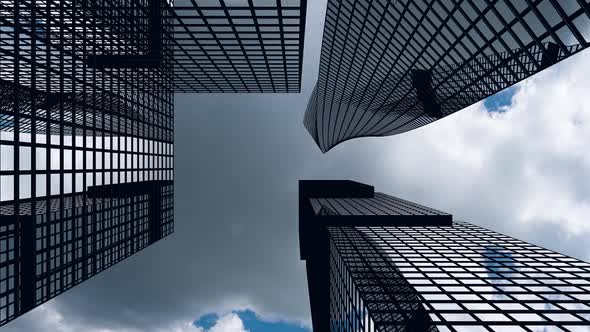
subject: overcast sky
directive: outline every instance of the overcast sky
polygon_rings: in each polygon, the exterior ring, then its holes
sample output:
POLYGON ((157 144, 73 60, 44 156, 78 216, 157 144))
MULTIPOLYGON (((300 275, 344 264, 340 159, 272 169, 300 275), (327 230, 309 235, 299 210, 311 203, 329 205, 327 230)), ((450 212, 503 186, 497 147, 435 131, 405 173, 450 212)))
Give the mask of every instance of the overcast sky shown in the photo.
POLYGON ((265 321, 284 321, 309 327, 310 319, 304 263, 298 259, 297 180, 302 179, 351 179, 374 185, 377 190, 452 213, 456 220, 464 220, 582 259, 590 260, 590 247, 583 241, 590 237, 590 182, 586 181, 590 166, 587 144, 590 140, 590 107, 587 102, 587 88, 590 84, 590 54, 586 51, 520 84, 503 112, 491 112, 481 103, 425 127, 397 136, 351 140, 322 155, 302 125, 303 114, 317 74, 325 1, 309 0, 302 93, 297 95, 180 95, 176 96, 175 187, 175 234, 165 239, 5 326, 6 331, 204 331, 191 323, 206 314, 218 314, 216 332, 239 332, 244 330, 244 317, 235 311, 249 309, 265 321))

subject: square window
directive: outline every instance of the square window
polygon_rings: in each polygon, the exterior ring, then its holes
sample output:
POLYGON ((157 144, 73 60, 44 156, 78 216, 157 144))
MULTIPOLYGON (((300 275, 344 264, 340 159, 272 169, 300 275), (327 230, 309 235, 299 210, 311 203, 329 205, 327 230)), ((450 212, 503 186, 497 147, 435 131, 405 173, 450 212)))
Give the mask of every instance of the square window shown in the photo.
POLYGON ((50 177, 50 194, 52 195, 56 195, 60 194, 60 179, 59 174, 52 174, 50 177))
POLYGON ((75 178, 75 192, 82 192, 83 190, 83 174, 81 173, 76 173, 75 178))
POLYGON ((91 151, 86 151, 86 168, 87 170, 91 170, 94 169, 94 160, 93 162, 94 153, 91 151))
POLYGON ((46 177, 48 177, 44 174, 40 175, 36 175, 36 196, 38 197, 42 197, 46 195, 46 177))
POLYGON ((53 170, 59 170, 61 165, 60 150, 58 149, 51 149, 50 169, 53 170))
POLYGON ((31 156, 31 148, 26 146, 21 146, 19 150, 20 150, 19 155, 19 170, 31 170, 31 161, 32 157, 31 156))
MULTIPOLYGON (((14 134, 13 132, 1 131, 0 132, 0 139, 3 140, 10 141, 14 140, 14 134)), ((11 121, 8 123, 10 124, 13 122, 11 121)))
POLYGON ((46 159, 47 161, 46 154, 46 148, 36 148, 35 151, 35 166, 37 170, 46 170, 46 159))
POLYGON ((5 175, 7 176, 0 176, 0 201, 9 201, 14 199, 14 176, 10 175, 5 175))
POLYGON ((64 169, 68 170, 72 170, 72 166, 73 162, 72 158, 73 156, 73 151, 69 149, 65 149, 63 153, 65 154, 63 155, 64 161, 64 169))
POLYGON ((31 175, 20 175, 19 178, 19 198, 24 199, 30 198, 31 196, 31 175))
POLYGON ((65 146, 72 146, 72 136, 63 136, 63 141, 65 146))
POLYGON ((0 145, 0 170, 7 171, 14 170, 14 147, 10 145, 0 145))
POLYGON ((96 152, 95 161, 96 159, 96 169, 99 170, 103 169, 102 160, 103 162, 103 156, 102 152, 96 152))
POLYGON ((86 186, 89 187, 94 185, 93 178, 93 173, 87 173, 86 176, 86 186))
POLYGON ((78 150, 76 151, 75 152, 75 169, 78 170, 82 170, 83 168, 84 159, 83 156, 83 151, 78 150))
POLYGON ((65 194, 69 194, 72 193, 73 180, 73 177, 71 173, 66 173, 65 175, 64 173, 63 191, 65 194))

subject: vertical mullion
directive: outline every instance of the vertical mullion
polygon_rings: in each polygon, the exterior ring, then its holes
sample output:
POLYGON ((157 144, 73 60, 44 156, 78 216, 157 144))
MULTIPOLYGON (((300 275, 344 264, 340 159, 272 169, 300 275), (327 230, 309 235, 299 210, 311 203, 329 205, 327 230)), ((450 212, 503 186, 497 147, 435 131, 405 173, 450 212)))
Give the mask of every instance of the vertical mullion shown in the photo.
MULTIPOLYGON (((87 197, 86 188, 86 155, 85 146, 86 126, 87 122, 86 115, 88 106, 93 100, 93 96, 89 101, 87 92, 88 84, 88 66, 82 65, 82 78, 83 82, 81 91, 82 97, 80 132, 75 135, 80 135, 81 147, 79 147, 75 144, 77 149, 80 148, 82 157, 81 164, 81 169, 76 169, 76 174, 81 173, 81 187, 82 191, 81 196, 82 200, 81 204, 82 210, 82 221, 81 225, 82 229, 81 233, 82 239, 82 257, 81 261, 82 267, 82 274, 81 279, 84 280, 88 278, 88 270, 90 258, 88 247, 89 243, 88 225, 90 217, 88 210, 89 202, 87 197)), ((88 49, 87 20, 85 16, 89 11, 88 5, 88 1, 81 1, 82 23, 82 55, 88 54, 88 49)), ((78 124, 74 124, 77 132, 78 124)))
MULTIPOLYGON (((36 166, 37 132, 37 104, 36 102, 38 97, 36 81, 37 71, 37 56, 36 52, 37 44, 37 2, 32 2, 31 7, 31 90, 31 148, 29 156, 31 168, 30 193, 31 193, 31 216, 30 220, 34 235, 33 245, 36 246, 37 229, 36 228, 37 203, 36 182, 37 173, 36 166)), ((36 268, 37 264, 36 259, 37 248, 34 247, 32 251, 34 256, 32 260, 33 266, 33 271, 35 275, 33 278, 33 284, 28 286, 33 288, 31 291, 33 297, 32 299, 32 305, 35 306, 37 300, 36 295, 36 282, 37 278, 36 273, 36 268)))
MULTIPOLYGON (((19 258, 23 252, 22 243, 22 227, 20 215, 19 183, 20 161, 19 151, 20 149, 20 114, 19 110, 20 98, 20 81, 20 39, 20 0, 14 0, 14 13, 13 17, 14 23, 14 53, 13 64, 14 68, 13 77, 14 92, 13 117, 14 132, 13 141, 14 145, 13 164, 13 207, 15 216, 17 216, 16 221, 17 234, 18 241, 16 247, 19 252, 19 258)), ((20 314, 22 309, 21 298, 23 292, 20 290, 22 277, 20 275, 21 269, 20 264, 15 264, 15 288, 17 291, 17 295, 15 299, 15 304, 16 312, 20 314)), ((27 220, 22 218, 24 223, 27 220)))
MULTIPOLYGON (((57 219, 54 221, 56 229, 59 224, 59 233, 55 234, 60 244, 55 247, 59 249, 60 254, 58 259, 59 263, 59 273, 51 273, 60 279, 55 283, 56 285, 53 294, 58 294, 63 288, 64 270, 63 272, 64 260, 63 254, 64 224, 65 214, 64 189, 65 185, 64 180, 64 149, 65 145, 64 138, 64 100, 66 95, 65 86, 65 75, 68 71, 65 64, 65 29, 67 29, 65 13, 66 8, 63 0, 59 0, 59 5, 60 35, 59 52, 59 63, 60 67, 63 72, 59 79, 59 154, 60 161, 59 166, 59 211, 56 211, 57 219)), ((72 76, 74 73, 71 68, 72 76)))

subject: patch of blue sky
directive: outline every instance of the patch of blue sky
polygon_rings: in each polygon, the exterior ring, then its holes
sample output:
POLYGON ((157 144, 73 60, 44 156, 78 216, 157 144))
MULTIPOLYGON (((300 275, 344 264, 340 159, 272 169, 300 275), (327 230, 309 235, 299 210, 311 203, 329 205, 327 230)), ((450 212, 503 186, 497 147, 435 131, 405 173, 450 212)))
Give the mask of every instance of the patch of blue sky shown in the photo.
POLYGON ((201 316, 198 320, 197 319, 194 323, 195 327, 200 327, 206 330, 210 329, 211 328, 215 325, 219 318, 220 317, 216 314, 212 313, 201 316))
POLYGON ((518 86, 512 86, 493 95, 489 97, 484 100, 484 105, 489 112, 503 112, 507 111, 512 104, 512 99, 514 95, 518 92, 518 86))
MULTIPOLYGON (((272 322, 261 320, 252 310, 243 310, 241 311, 234 311, 242 321, 245 329, 250 332, 311 332, 311 330, 300 326, 297 324, 282 321, 272 322)), ((219 318, 219 316, 213 313, 204 315, 194 322, 194 326, 203 328, 206 331, 215 325, 219 318)))
POLYGON ((240 318, 241 318, 246 329, 251 332, 269 332, 273 331, 282 332, 310 332, 310 330, 302 327, 296 324, 285 322, 267 322, 259 319, 254 312, 249 310, 242 311, 236 312, 240 318))

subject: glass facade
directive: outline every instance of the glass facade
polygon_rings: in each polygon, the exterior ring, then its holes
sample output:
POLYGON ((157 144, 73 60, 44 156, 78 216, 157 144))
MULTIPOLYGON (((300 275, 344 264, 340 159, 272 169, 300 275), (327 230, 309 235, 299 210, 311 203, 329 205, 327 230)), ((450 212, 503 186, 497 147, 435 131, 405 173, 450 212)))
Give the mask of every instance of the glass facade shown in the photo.
POLYGON ((559 1, 549 0, 513 1, 504 0, 494 1, 467 0, 463 1, 390 0, 328 0, 318 80, 308 105, 303 122, 323 153, 341 142, 357 137, 394 135, 414 129, 451 114, 500 91, 588 47, 590 40, 590 3, 586 0, 559 1))
POLYGON ((228 92, 243 93, 247 92, 268 93, 300 93, 306 9, 307 0, 176 0, 174 4, 174 84, 176 92, 228 92))
MULTIPOLYGON (((139 60, 149 59, 147 42, 151 37, 147 30, 147 1, 103 1, 91 5, 87 2, 60 1, 56 4, 42 1, 2 1, 0 42, 2 46, 0 80, 0 88, 3 94, 0 118, 0 139, 2 195, 0 201, 14 203, 14 210, 19 211, 19 203, 85 192, 88 187, 151 180, 173 180, 173 87, 171 83, 171 52, 163 48, 158 53, 159 61, 156 67, 138 62, 139 68, 120 67, 108 61, 134 57, 139 60)), ((166 44, 166 25, 159 30, 160 43, 166 44)), ((170 9, 158 8, 162 13, 170 9)))
POLYGON ((56 1, 0 0, 0 321, 2 325, 168 235, 174 232, 174 92, 300 92, 306 0, 243 1, 209 0, 154 1, 150 0, 60 0, 56 1))
POLYGON ((590 331, 590 263, 585 262, 466 222, 451 222, 448 214, 389 196, 368 191, 361 195, 351 196, 360 184, 350 185, 344 191, 333 184, 320 183, 314 190, 308 190, 315 181, 307 181, 306 186, 299 186, 303 193, 300 208, 308 204, 312 210, 300 209, 300 220, 312 233, 300 238, 308 250, 302 257, 306 260, 314 330, 347 331, 441 331, 463 332, 482 331, 573 332, 590 331), (367 212, 377 208, 385 214, 367 212), (330 194, 331 186, 337 189, 330 194))
POLYGON ((61 202, 59 198, 54 198, 47 202, 37 202, 34 216, 31 203, 21 203, 21 212, 15 216, 11 206, 2 206, 3 223, 0 227, 0 325, 43 303, 159 240, 173 233, 173 182, 148 182, 157 192, 144 191, 122 196, 124 189, 117 189, 120 197, 100 198, 85 198, 79 194, 67 197, 61 202))
MULTIPOLYGON (((348 282, 358 289, 356 298, 358 304, 352 303, 353 312, 365 312, 372 321, 371 325, 331 329, 335 331, 408 331, 408 324, 414 324, 417 316, 424 325, 420 331, 590 331, 590 264, 462 221, 449 226, 395 227, 329 227, 332 241, 340 244, 331 248, 331 257, 353 254, 351 259, 338 265, 331 265, 331 274, 337 274, 344 269, 353 275, 348 282)), ((335 306, 352 300, 335 295, 331 302, 335 306)))
POLYGON ((173 232, 173 120, 173 69, 171 43, 171 9, 165 2, 142 0, 56 1, 0 0, 0 326, 102 271, 173 232))
POLYGON ((47 1, 25 0, 0 0, 0 326, 172 233, 174 229, 174 92, 300 92, 306 0, 176 0, 67 0, 47 1))

